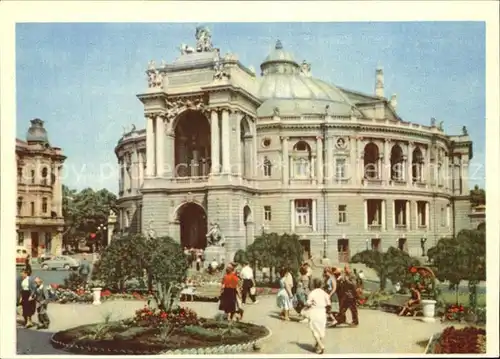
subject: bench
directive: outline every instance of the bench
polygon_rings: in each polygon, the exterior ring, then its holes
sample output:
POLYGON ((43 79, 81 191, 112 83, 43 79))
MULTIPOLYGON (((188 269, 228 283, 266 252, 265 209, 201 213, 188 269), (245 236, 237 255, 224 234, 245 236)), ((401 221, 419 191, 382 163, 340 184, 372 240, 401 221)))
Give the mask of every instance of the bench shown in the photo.
MULTIPOLYGON (((385 311, 397 314, 399 314, 410 298, 410 295, 396 294, 391 298, 387 300, 380 302, 380 307, 385 311)), ((422 304, 418 304, 411 307, 409 311, 409 315, 416 316, 422 314, 422 304)))

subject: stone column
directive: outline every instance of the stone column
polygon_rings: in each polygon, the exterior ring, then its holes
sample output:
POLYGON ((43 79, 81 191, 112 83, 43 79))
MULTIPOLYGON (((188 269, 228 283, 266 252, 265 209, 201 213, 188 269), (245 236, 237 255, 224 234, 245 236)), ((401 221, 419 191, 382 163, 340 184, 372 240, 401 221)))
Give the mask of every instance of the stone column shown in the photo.
POLYGON ((144 160, 142 151, 137 153, 138 155, 138 177, 139 175, 138 182, 138 188, 142 188, 143 183, 144 179, 144 160))
POLYGON ((199 176, 200 160, 199 156, 199 152, 198 150, 194 150, 193 153, 193 158, 191 162, 191 176, 195 177, 199 176))
POLYGON ((129 155, 127 153, 127 159, 125 160, 125 164, 124 183, 124 191, 126 192, 130 192, 131 188, 131 159, 129 155))
MULTIPOLYGON (((174 178, 176 176, 175 159, 175 134, 173 130, 172 130, 169 125, 165 131, 164 144, 164 166, 163 172, 166 177, 174 178)), ((164 125, 167 126, 167 124, 164 125)))
POLYGON ((367 200, 364 200, 364 226, 365 230, 368 229, 368 204, 367 200))
POLYGON ((310 174, 310 179, 311 179, 313 183, 317 183, 316 178, 316 160, 317 162, 316 156, 312 156, 311 159, 311 163, 309 164, 310 174))
POLYGON ((281 168, 282 174, 282 184, 286 187, 289 183, 289 163, 288 142, 288 137, 281 137, 282 141, 282 164, 281 168))
POLYGON ((316 145, 317 151, 317 164, 316 162, 317 171, 316 169, 317 175, 317 183, 322 185, 324 176, 323 165, 323 139, 320 135, 316 137, 317 147, 316 145))
POLYGON ((229 114, 229 110, 223 108, 222 113, 222 121, 221 119, 222 125, 222 172, 228 175, 231 171, 230 156, 231 147, 230 146, 230 131, 229 114))
POLYGON ((236 154, 235 159, 236 157, 236 162, 234 165, 234 170, 235 174, 239 177, 241 177, 243 172, 242 166, 243 162, 242 156, 242 152, 241 129, 241 121, 244 115, 240 112, 236 112, 235 117, 235 144, 236 144, 235 148, 236 154))
MULTIPOLYGON (((333 139, 334 138, 326 136, 328 137, 324 140, 326 141, 325 147, 326 145, 326 155, 324 167, 325 184, 332 183, 333 175, 334 171, 333 170, 334 163, 333 154, 333 139)), ((352 166, 346 175, 347 175, 347 179, 349 177, 352 170, 352 166)), ((352 152, 352 146, 351 148, 351 154, 352 152)))
POLYGON ((132 155, 132 185, 131 185, 134 192, 137 193, 138 190, 140 186, 139 181, 139 163, 138 158, 139 156, 137 148, 134 148, 132 155))
MULTIPOLYGON (((351 147, 350 148, 350 164, 349 177, 350 177, 353 184, 359 184, 363 173, 359 173, 359 165, 357 168, 357 162, 359 158, 357 140, 354 136, 350 138, 351 147)), ((332 167, 332 180, 334 177, 335 173, 332 167)), ((333 162, 332 160, 331 166, 333 166, 333 162)), ((332 156, 333 158, 333 154, 332 152, 332 156)), ((333 137, 332 140, 333 142, 333 137)))
POLYGON ((124 170, 124 163, 123 158, 121 158, 118 160, 119 172, 119 191, 121 194, 124 190, 124 176, 125 178, 124 170))
POLYGON ((57 217, 62 217, 62 184, 60 180, 60 171, 61 167, 57 162, 54 168, 54 177, 55 179, 53 187, 53 193, 52 206, 57 215, 57 217))
POLYGON ((156 118, 156 176, 161 178, 164 174, 164 150, 165 130, 164 121, 162 115, 157 115, 156 118))
POLYGON ((411 211, 410 201, 406 201, 405 204, 405 213, 406 227, 408 230, 411 229, 411 215, 410 211, 411 211))
POLYGON ((408 145, 408 157, 407 174, 407 186, 409 187, 413 186, 413 170, 412 172, 413 164, 413 155, 414 147, 415 147, 413 142, 409 142, 408 145))
POLYGON ((295 231, 295 201, 292 199, 290 202, 290 217, 291 229, 291 233, 294 233, 295 231))
POLYGON ((311 204, 312 206, 312 231, 315 232, 317 231, 317 200, 315 199, 313 199, 311 204))
POLYGON ((377 161, 377 179, 382 180, 383 174, 383 155, 381 154, 379 154, 379 157, 377 161))
POLYGON ((384 144, 383 150, 384 162, 383 177, 382 179, 388 184, 391 179, 391 174, 390 151, 389 149, 391 141, 389 139, 385 139, 384 144))
POLYGON ((153 177, 155 174, 155 152, 156 150, 154 128, 154 121, 155 121, 153 116, 146 116, 146 157, 147 155, 146 162, 146 177, 153 177))
POLYGON ((469 193, 468 172, 469 160, 468 155, 462 155, 461 158, 461 168, 460 166, 461 171, 462 191, 461 195, 468 195, 469 193))
POLYGON ((430 213, 430 207, 429 202, 426 202, 425 205, 425 224, 428 230, 432 229, 431 228, 430 213))
POLYGON ((255 120, 251 122, 252 124, 252 156, 251 154, 252 162, 252 169, 251 174, 252 172, 252 178, 256 178, 258 174, 258 168, 256 160, 257 160, 257 133, 256 124, 255 120))
POLYGON ((220 141, 219 122, 219 118, 217 110, 212 110, 211 113, 211 172, 212 175, 220 173, 220 141))
POLYGON ((248 135, 244 137, 244 154, 245 162, 244 167, 245 165, 244 171, 246 179, 254 178, 253 177, 253 172, 252 174, 253 168, 253 164, 255 160, 252 156, 252 152, 253 145, 252 136, 248 135))

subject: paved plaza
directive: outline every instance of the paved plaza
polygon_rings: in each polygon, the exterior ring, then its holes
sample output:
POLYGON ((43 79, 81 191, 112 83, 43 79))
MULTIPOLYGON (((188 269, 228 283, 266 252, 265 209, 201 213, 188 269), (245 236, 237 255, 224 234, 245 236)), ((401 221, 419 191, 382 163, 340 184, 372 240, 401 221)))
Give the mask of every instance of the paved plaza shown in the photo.
MULTIPOLYGON (((400 318, 395 315, 376 310, 360 309, 360 327, 353 328, 347 327, 331 328, 327 330, 326 353, 336 354, 371 353, 404 353, 421 354, 424 349, 422 342, 428 340, 431 335, 441 331, 445 326, 438 321, 434 323, 426 323, 410 318, 400 318)), ((272 332, 271 338, 263 342, 261 352, 267 354, 306 354, 312 350, 313 339, 307 325, 295 321, 285 322, 278 319, 275 296, 264 296, 259 298, 259 304, 246 304, 244 321, 267 326, 272 332)), ((111 301, 98 306, 83 304, 50 304, 49 311, 52 322, 50 333, 81 325, 102 322, 109 315, 115 320, 132 316, 135 310, 144 306, 145 302, 137 301, 111 301)), ((52 348, 49 342, 50 332, 19 328, 17 329, 18 338, 17 348, 19 354, 65 354, 52 348)), ((214 317, 218 312, 217 303, 194 302, 183 302, 182 305, 196 310, 202 317, 214 317)))

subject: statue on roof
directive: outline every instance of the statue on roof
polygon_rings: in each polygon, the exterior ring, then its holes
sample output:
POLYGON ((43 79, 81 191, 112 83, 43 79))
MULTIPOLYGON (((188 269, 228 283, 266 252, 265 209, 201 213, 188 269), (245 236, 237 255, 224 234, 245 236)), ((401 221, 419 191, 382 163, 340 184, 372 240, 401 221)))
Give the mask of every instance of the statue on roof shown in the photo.
POLYGON ((468 131, 466 126, 463 126, 462 130, 462 134, 465 136, 469 135, 468 134, 468 131))
POLYGON ((309 63, 304 60, 301 65, 301 74, 306 77, 311 77, 311 64, 309 63))
POLYGON ((444 121, 440 121, 438 127, 438 128, 440 131, 444 131, 444 121))
POLYGON ((195 36, 197 41, 196 47, 196 51, 199 52, 209 52, 213 51, 213 47, 211 37, 211 33, 210 31, 207 27, 203 26, 199 26, 196 28, 196 32, 195 36))
POLYGON ((436 119, 432 117, 430 122, 431 126, 431 127, 435 127, 436 125, 436 119))

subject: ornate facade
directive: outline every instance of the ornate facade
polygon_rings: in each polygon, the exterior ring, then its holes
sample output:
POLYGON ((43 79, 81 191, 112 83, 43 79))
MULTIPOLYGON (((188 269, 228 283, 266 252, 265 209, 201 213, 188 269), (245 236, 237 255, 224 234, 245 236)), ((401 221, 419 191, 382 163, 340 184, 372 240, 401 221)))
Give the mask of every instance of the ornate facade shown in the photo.
POLYGON ((419 256, 423 237, 430 243, 470 225, 468 164, 472 156, 472 144, 465 128, 461 135, 451 136, 443 132, 442 125, 431 119, 428 126, 406 122, 397 115, 397 96, 385 97, 383 69, 375 71, 375 91, 372 95, 337 87, 311 76, 311 65, 305 61, 298 63, 279 41, 261 65, 261 77, 251 68, 246 68, 233 53, 221 56, 219 49, 213 48, 209 30, 197 29, 197 46, 181 45, 181 56, 174 63, 157 66, 151 61, 147 70, 148 88, 137 97, 144 105, 145 129, 128 131, 121 137, 115 150, 121 171, 118 203, 121 209, 119 220, 122 229, 143 232, 153 229, 157 235, 169 235, 180 240, 184 246, 202 247, 206 245, 205 235, 211 223, 218 223, 226 238, 226 249, 229 256, 250 243, 261 232, 295 233, 302 237, 304 247, 313 255, 343 261, 355 252, 368 248, 383 250, 391 246, 397 246, 419 256))
POLYGON ((62 213, 62 184, 60 178, 63 163, 66 158, 60 148, 50 146, 47 133, 40 119, 33 119, 27 133, 26 142, 16 138, 17 184, 17 215, 16 219, 17 245, 26 247, 33 258, 45 253, 56 254, 61 254, 62 248, 62 233, 64 229, 64 221, 62 213))

